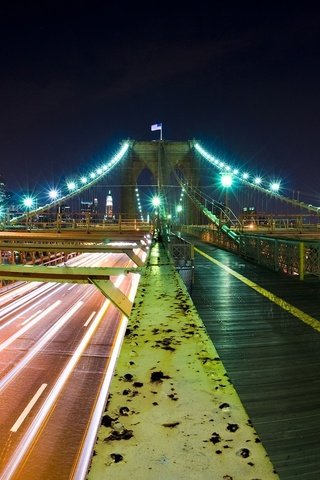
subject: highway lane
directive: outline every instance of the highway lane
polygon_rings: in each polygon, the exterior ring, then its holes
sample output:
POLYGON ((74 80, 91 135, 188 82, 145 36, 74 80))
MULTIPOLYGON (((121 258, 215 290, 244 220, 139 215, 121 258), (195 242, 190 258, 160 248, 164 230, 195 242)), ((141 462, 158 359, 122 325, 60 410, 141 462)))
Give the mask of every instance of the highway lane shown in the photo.
MULTIPOLYGON (((29 321, 22 327, 23 319, 17 318, 1 330, 0 353, 1 366, 11 357, 10 370, 1 372, 0 387, 0 413, 2 421, 0 428, 0 445, 2 472, 0 478, 47 479, 60 479, 69 478, 71 470, 75 469, 75 463, 80 454, 89 419, 94 417, 100 387, 108 374, 108 366, 119 331, 125 332, 126 319, 93 286, 84 285, 56 284, 56 293, 50 300, 50 306, 44 305, 45 316, 36 323, 38 305, 28 311, 29 321), (13 337, 14 341, 1 350, 1 346, 13 337), (29 323, 32 327, 20 334, 21 328, 25 328, 29 323)), ((124 255, 111 254, 94 258, 95 263, 111 265, 128 265, 128 258, 124 255)), ((137 275, 131 275, 117 281, 122 282, 122 289, 129 292, 134 281, 133 290, 137 287, 137 275)), ((86 448, 90 449, 94 446, 86 443, 86 448)))

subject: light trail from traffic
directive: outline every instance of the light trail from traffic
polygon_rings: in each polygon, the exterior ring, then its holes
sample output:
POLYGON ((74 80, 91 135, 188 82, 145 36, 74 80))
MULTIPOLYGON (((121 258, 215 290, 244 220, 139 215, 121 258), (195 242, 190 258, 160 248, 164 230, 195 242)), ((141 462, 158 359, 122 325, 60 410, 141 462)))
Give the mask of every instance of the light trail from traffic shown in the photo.
MULTIPOLYGON (((27 288, 24 283, 12 294, 5 299, 12 310, 7 311, 2 327, 0 341, 0 389, 1 393, 0 414, 3 421, 0 427, 0 479, 47 480, 70 478, 71 472, 78 472, 77 462, 81 460, 80 473, 85 475, 93 448, 95 436, 92 432, 97 431, 113 373, 114 367, 124 336, 127 320, 94 286, 79 284, 42 284, 38 282, 34 289, 27 288), (23 291, 27 298, 26 313, 22 308, 23 291), (46 290, 50 297, 47 303, 46 290), (20 314, 16 314, 15 305, 20 314)), ((102 266, 127 266, 133 262, 124 254, 85 254, 73 259, 72 266, 80 264, 102 266)), ((113 277, 112 281, 133 300, 140 276, 136 273, 125 276, 113 277)))
POLYGON ((47 417, 73 370, 93 335, 108 307, 111 301, 106 300, 98 315, 87 331, 79 345, 59 377, 55 383, 55 384, 28 430, 20 442, 11 461, 6 467, 1 478, 11 478, 26 453, 32 446, 32 444, 39 433, 42 429, 47 417))
MULTIPOLYGON (((106 401, 117 359, 120 352, 122 343, 128 322, 128 318, 124 315, 122 315, 118 334, 116 337, 114 346, 108 367, 105 372, 100 391, 98 394, 95 407, 92 412, 92 416, 91 420, 88 424, 86 435, 84 438, 83 443, 79 451, 79 456, 74 466, 74 470, 71 477, 75 480, 80 480, 84 478, 87 472, 91 457, 93 448, 97 437, 97 432, 101 421, 101 417, 105 407, 106 401)), ((135 297, 139 282, 139 277, 135 276, 128 296, 129 300, 133 301, 135 297)))

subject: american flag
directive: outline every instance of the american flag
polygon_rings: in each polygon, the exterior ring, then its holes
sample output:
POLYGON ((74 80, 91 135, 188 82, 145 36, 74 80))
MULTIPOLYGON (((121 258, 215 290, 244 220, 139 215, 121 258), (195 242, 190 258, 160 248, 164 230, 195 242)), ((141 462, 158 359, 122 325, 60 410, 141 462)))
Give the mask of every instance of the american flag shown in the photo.
POLYGON ((162 130, 162 123, 159 123, 151 125, 151 131, 162 130))

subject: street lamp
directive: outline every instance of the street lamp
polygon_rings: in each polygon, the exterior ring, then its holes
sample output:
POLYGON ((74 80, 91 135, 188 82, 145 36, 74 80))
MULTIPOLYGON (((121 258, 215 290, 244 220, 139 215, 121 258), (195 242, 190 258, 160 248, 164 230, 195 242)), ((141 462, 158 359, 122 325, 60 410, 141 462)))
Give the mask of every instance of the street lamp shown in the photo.
POLYGON ((157 230, 159 234, 160 232, 160 211, 158 211, 158 209, 161 205, 161 199, 159 195, 155 195, 151 200, 152 205, 154 208, 154 216, 155 230, 157 230))
POLYGON ((32 197, 28 196, 23 199, 23 204, 26 208, 28 211, 33 205, 34 201, 32 197))
POLYGON ((70 181, 68 182, 67 183, 67 187, 70 192, 76 190, 77 188, 77 186, 75 182, 74 181, 70 181))
POLYGON ((26 224, 28 231, 29 229, 29 216, 30 210, 34 203, 34 199, 32 197, 28 196, 26 196, 23 200, 23 205, 25 206, 26 210, 26 224))
POLYGON ((48 192, 49 197, 52 201, 56 200, 59 195, 59 192, 55 189, 54 188, 52 189, 48 192))
POLYGON ((232 186, 233 178, 232 179, 232 174, 228 173, 223 173, 221 176, 221 185, 226 189, 232 186))
POLYGON ((161 202, 161 200, 159 196, 154 196, 152 199, 152 205, 156 208, 160 206, 161 202))
POLYGON ((228 205, 228 190, 232 185, 233 181, 233 177, 231 173, 223 172, 221 176, 221 184, 224 189, 225 189, 225 209, 224 213, 225 217, 228 217, 227 213, 228 205))
POLYGON ((277 193, 279 191, 280 187, 280 182, 275 181, 270 184, 270 190, 275 193, 277 193))

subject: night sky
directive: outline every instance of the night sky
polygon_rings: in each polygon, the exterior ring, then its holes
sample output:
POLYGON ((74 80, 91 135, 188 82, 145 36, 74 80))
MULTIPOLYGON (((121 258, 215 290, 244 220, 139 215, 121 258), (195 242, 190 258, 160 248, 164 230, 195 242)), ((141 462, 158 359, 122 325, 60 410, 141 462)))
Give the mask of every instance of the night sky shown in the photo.
POLYGON ((0 132, 0 172, 6 181, 8 189, 19 190, 37 189, 76 173, 88 172, 90 165, 96 166, 105 154, 107 159, 118 149, 121 139, 150 140, 159 138, 159 132, 150 132, 151 123, 163 122, 163 139, 175 141, 197 139, 212 153, 236 166, 246 165, 247 169, 263 175, 280 177, 288 195, 293 190, 310 193, 320 205, 320 79, 319 56, 320 8, 308 6, 308 2, 299 2, 295 8, 291 2, 193 2, 192 9, 184 2, 59 1, 38 2, 1 1, 0 12, 1 85, 0 132))

